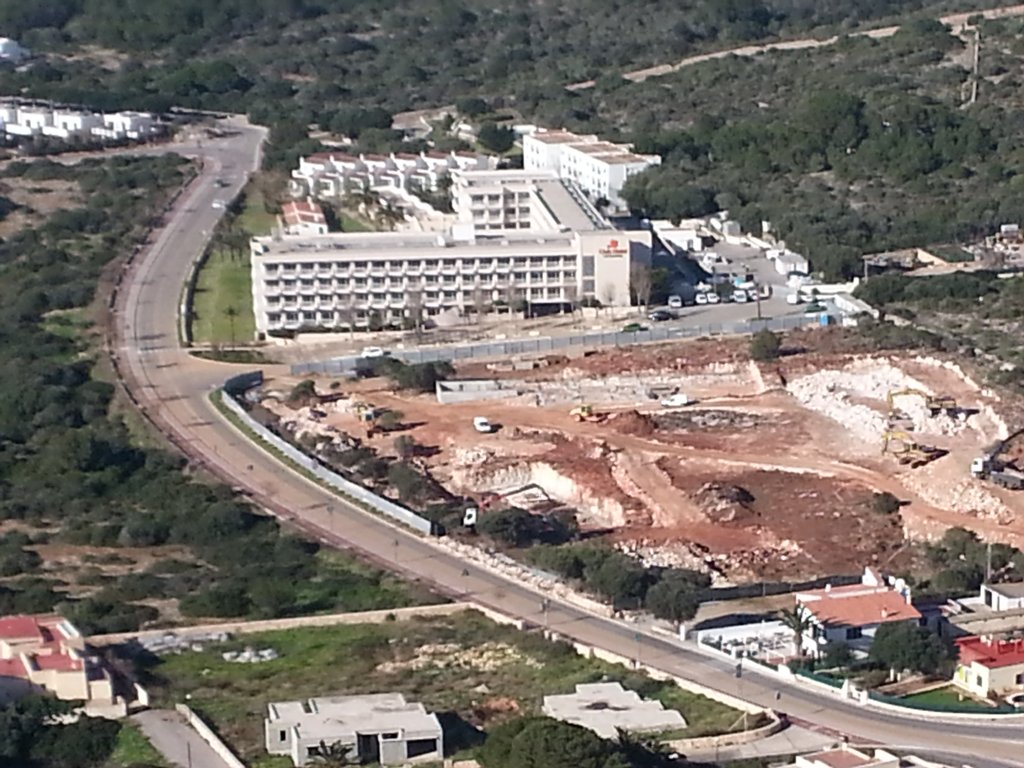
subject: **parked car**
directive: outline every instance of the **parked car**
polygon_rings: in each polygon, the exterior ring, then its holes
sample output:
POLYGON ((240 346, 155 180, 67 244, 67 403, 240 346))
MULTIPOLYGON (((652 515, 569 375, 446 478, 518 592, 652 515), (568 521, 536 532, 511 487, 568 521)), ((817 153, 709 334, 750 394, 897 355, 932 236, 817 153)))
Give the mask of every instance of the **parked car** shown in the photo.
POLYGON ((215 209, 223 209, 225 206, 224 200, 217 199, 212 202, 211 207, 215 209))
POLYGON ((648 330, 647 326, 639 323, 634 322, 626 325, 622 328, 622 332, 628 333, 644 331, 648 330))
POLYGON ((377 346, 363 347, 359 357, 366 358, 379 358, 387 356, 390 354, 387 350, 377 346))
POLYGON ((805 307, 804 312, 808 314, 819 313, 827 311, 827 309, 825 305, 819 302, 816 302, 809 304, 805 307))
POLYGON ((714 292, 707 293, 707 300, 708 304, 717 304, 721 303, 722 299, 718 293, 714 292))
POLYGON ((664 398, 660 402, 661 407, 672 408, 683 407, 690 404, 692 402, 688 396, 682 393, 677 393, 664 398))
POLYGON ((709 302, 708 298, 708 294, 704 292, 699 292, 695 294, 695 303, 699 305, 707 305, 709 302))
POLYGON ((732 296, 732 301, 739 303, 746 303, 749 299, 748 295, 746 290, 738 289, 733 291, 732 296))
POLYGON ((795 292, 787 295, 786 300, 788 305, 797 305, 802 304, 803 300, 799 293, 795 292))
POLYGON ((668 297, 667 306, 671 309, 678 309, 683 308, 684 304, 681 296, 677 295, 672 295, 668 297))
POLYGON ((478 416, 473 418, 473 426, 476 431, 482 433, 490 433, 494 431, 493 426, 486 417, 478 416))
POLYGON ((674 315, 670 312, 666 310, 659 309, 653 311, 648 314, 648 319, 654 322, 661 322, 673 319, 674 315))

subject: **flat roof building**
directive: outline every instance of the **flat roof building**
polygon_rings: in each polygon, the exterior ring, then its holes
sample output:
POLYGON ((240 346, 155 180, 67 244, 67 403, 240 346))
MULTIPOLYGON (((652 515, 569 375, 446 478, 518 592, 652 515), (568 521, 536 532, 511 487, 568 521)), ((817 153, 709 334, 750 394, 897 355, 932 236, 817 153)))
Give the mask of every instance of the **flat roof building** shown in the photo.
POLYGON ((603 199, 616 208, 621 209, 627 206, 620 192, 628 178, 662 162, 660 156, 635 154, 630 145, 606 142, 593 135, 579 135, 568 131, 539 129, 522 137, 524 169, 528 171, 550 171, 577 184, 594 200, 603 199))
POLYGON ((340 233, 316 236, 252 238, 251 278, 257 334, 273 336, 308 329, 347 329, 351 327, 399 327, 416 313, 429 319, 447 313, 457 316, 469 311, 484 312, 499 306, 565 307, 581 300, 593 300, 607 306, 629 305, 631 264, 650 262, 650 232, 610 230, 479 233, 467 227, 444 233, 340 233))
POLYGON ((403 765, 414 762, 439 762, 443 760, 443 732, 437 716, 427 712, 421 703, 408 703, 400 692, 379 694, 321 697, 300 701, 270 703, 265 721, 265 746, 269 754, 290 756, 295 766, 303 766, 318 755, 321 744, 330 747, 337 744, 349 747, 354 762, 388 765, 403 765))
POLYGON ((467 169, 452 171, 453 225, 442 232, 359 232, 324 234, 308 232, 252 238, 251 280, 257 336, 286 336, 302 330, 347 330, 351 328, 402 328, 429 318, 457 318, 469 312, 483 313, 500 307, 533 312, 556 312, 584 302, 610 306, 629 306, 632 265, 650 263, 652 238, 649 230, 616 231, 576 185, 549 171, 467 169))
POLYGON ((665 709, 660 701, 643 699, 634 691, 624 689, 620 683, 577 684, 574 694, 544 696, 543 712, 550 717, 585 727, 593 731, 603 738, 616 739, 619 729, 640 733, 660 732, 685 728, 687 723, 678 711, 665 709))

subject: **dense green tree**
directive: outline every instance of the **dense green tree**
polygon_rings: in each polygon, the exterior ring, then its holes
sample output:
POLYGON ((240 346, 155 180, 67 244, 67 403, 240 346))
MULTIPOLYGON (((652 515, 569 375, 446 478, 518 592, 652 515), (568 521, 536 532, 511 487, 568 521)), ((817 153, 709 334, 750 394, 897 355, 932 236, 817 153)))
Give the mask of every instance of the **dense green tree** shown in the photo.
POLYGON ((869 652, 870 659, 899 671, 909 670, 933 675, 949 655, 948 650, 940 638, 925 628, 917 626, 915 622, 887 622, 878 627, 869 652))
POLYGON ((485 122, 480 127, 478 133, 478 140, 483 147, 495 153, 504 153, 511 149, 514 143, 515 137, 513 130, 509 127, 499 126, 492 122, 485 122))
POLYGON ((480 759, 485 768, 626 768, 627 764, 614 742, 603 739, 590 730, 580 726, 544 717, 534 717, 514 720, 498 726, 492 730, 480 751, 480 759))
POLYGON ((781 350, 781 338, 777 333, 764 329, 753 334, 751 338, 749 347, 750 351, 750 355, 753 360, 760 362, 769 362, 775 360, 780 356, 781 350))

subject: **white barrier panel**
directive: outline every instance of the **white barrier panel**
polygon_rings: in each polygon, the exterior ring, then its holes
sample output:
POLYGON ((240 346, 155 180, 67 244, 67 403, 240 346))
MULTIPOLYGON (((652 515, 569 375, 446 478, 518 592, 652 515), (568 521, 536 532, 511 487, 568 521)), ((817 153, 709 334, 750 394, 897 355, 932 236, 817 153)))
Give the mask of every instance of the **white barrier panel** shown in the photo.
POLYGON ((243 422, 247 428, 257 435, 260 439, 282 453, 290 460, 312 474, 318 479, 332 488, 421 533, 431 535, 435 529, 430 521, 399 505, 372 492, 364 487, 346 479, 340 475, 324 466, 314 458, 307 455, 250 417, 243 407, 232 397, 222 390, 218 390, 218 394, 223 404, 243 422))

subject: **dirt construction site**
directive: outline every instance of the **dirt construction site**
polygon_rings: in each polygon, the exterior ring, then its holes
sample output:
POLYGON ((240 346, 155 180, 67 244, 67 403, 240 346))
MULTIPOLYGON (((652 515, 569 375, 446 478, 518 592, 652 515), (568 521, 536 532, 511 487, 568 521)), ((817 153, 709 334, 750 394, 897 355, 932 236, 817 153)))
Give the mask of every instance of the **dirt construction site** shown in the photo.
MULTIPOLYGON (((951 526, 964 526, 995 540, 1024 545, 1024 494, 971 475, 971 462, 1018 428, 1015 405, 977 383, 953 361, 918 355, 834 351, 809 333, 795 335, 802 350, 766 364, 750 361, 746 338, 616 349, 578 357, 458 367, 456 381, 444 383, 438 396, 398 393, 382 378, 332 383, 343 396, 327 405, 305 426, 312 432, 364 435, 353 402, 401 412, 405 430, 367 437, 363 442, 383 454, 394 455, 396 434, 406 434, 426 449, 417 460, 451 493, 479 500, 482 515, 502 503, 535 510, 573 509, 581 531, 603 536, 649 563, 701 568, 723 582, 751 579, 806 578, 861 570, 864 565, 893 566, 906 554, 908 540, 934 539, 951 526), (888 491, 902 503, 898 511, 880 510, 874 495, 888 491), (494 430, 484 434, 473 426, 476 417, 485 417, 494 430), (676 408, 670 397, 682 394, 693 402, 676 408)), ((332 382, 320 379, 317 389, 326 393, 332 382)), ((1022 446, 1007 444, 1011 458, 1022 446)), ((307 419, 301 408, 289 418, 307 419)))

